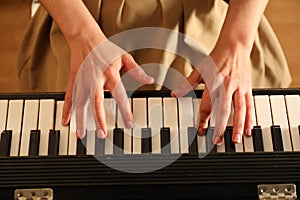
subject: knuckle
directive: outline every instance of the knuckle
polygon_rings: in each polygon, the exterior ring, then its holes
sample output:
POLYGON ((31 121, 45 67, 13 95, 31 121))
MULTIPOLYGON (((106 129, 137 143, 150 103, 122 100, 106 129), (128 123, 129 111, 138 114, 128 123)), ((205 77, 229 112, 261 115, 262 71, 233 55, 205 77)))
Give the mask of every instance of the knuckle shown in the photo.
POLYGON ((219 127, 221 128, 215 128, 215 137, 219 137, 219 138, 223 137, 225 130, 225 128, 223 127, 219 127))
POLYGON ((129 60, 134 60, 131 54, 127 53, 123 55, 122 58, 126 60, 128 59, 129 60))
POLYGON ((96 92, 95 94, 95 98, 93 99, 93 103, 98 104, 102 103, 103 95, 103 93, 101 92, 96 92))
POLYGON ((246 109, 246 105, 242 102, 241 101, 237 101, 236 103, 235 101, 235 108, 239 111, 243 111, 243 113, 246 109))
POLYGON ((201 104, 200 107, 200 116, 206 116, 210 115, 211 111, 211 108, 208 106, 203 106, 203 104, 201 104))
POLYGON ((98 116, 97 119, 98 122, 100 127, 101 128, 105 127, 106 123, 105 119, 101 116, 98 116))
POLYGON ((252 111, 254 109, 254 105, 252 103, 248 103, 246 104, 246 108, 248 111, 252 111))
POLYGON ((235 127, 236 132, 242 133, 240 132, 242 132, 244 128, 244 124, 240 122, 236 124, 235 127))
POLYGON ((110 77, 110 78, 115 76, 116 74, 116 70, 114 66, 115 65, 109 65, 105 70, 103 73, 105 77, 110 77))
POLYGON ((101 95, 97 92, 96 94, 95 92, 95 97, 93 101, 94 104, 96 105, 100 103, 101 99, 101 95))
POLYGON ((208 118, 200 118, 198 124, 199 127, 206 128, 208 124, 208 118))
POLYGON ((220 113, 224 116, 229 116, 230 112, 231 112, 229 108, 230 108, 230 107, 223 105, 225 106, 220 106, 219 110, 218 108, 218 113, 220 113))

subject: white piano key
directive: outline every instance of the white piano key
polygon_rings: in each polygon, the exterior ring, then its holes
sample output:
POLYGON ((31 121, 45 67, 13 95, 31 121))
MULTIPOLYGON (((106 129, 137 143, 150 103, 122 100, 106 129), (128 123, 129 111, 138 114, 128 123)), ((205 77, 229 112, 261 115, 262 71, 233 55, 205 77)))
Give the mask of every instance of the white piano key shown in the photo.
MULTIPOLYGON (((132 154, 133 151, 132 146, 132 135, 133 129, 127 129, 124 124, 121 114, 119 109, 118 108, 117 119, 117 127, 120 128, 124 129, 124 154, 132 154)), ((131 99, 128 99, 130 105, 132 105, 132 103, 131 99)))
MULTIPOLYGON (((198 119, 200 115, 199 114, 200 109, 201 99, 193 99, 193 103, 194 117, 194 127, 197 128, 198 126, 198 119)), ((197 134, 198 153, 206 153, 206 144, 205 139, 206 141, 205 135, 201 136, 197 134)))
POLYGON ((104 149, 105 154, 110 155, 114 154, 113 153, 113 130, 115 129, 116 121, 115 121, 117 116, 116 113, 116 104, 114 98, 104 99, 104 106, 106 115, 107 129, 107 137, 105 140, 105 151, 104 149))
POLYGON ((45 99, 41 100, 40 99, 39 118, 39 123, 38 128, 40 131, 40 136, 39 155, 42 156, 47 156, 48 154, 49 135, 50 129, 53 129, 54 125, 54 113, 55 101, 50 99, 49 100, 45 99))
POLYGON ((59 155, 68 155, 68 151, 69 135, 69 126, 63 126, 61 120, 62 120, 62 116, 64 101, 57 101, 56 106, 55 130, 59 130, 60 132, 59 150, 59 155))
MULTIPOLYGON (((215 127, 216 123, 217 116, 219 108, 219 100, 217 97, 214 102, 213 101, 214 105, 211 112, 210 123, 209 122, 210 127, 215 127)), ((223 142, 219 145, 215 146, 217 147, 217 152, 220 153, 224 153, 226 151, 225 148, 225 144, 224 140, 225 140, 223 137, 223 142)))
POLYGON ((291 137, 292 141, 293 149, 295 151, 300 151, 300 139, 298 127, 300 124, 300 119, 299 115, 300 111, 300 102, 299 95, 286 95, 285 99, 286 101, 287 113, 289 121, 291 137))
POLYGON ((257 125, 261 126, 262 130, 262 134, 264 149, 264 151, 268 152, 272 152, 274 151, 272 141, 271 129, 269 128, 272 126, 272 122, 271 111, 270 106, 269 97, 265 95, 258 95, 254 96, 254 97, 256 113, 257 125))
POLYGON ((19 154, 20 139, 21 127, 22 119, 23 115, 23 100, 11 100, 9 101, 8 116, 7 121, 7 125, 6 129, 8 130, 12 130, 11 150, 10 155, 11 156, 18 156, 19 154))
MULTIPOLYGON (((245 136, 244 134, 243 138, 244 146, 244 151, 247 152, 254 152, 253 138, 252 136, 248 137, 250 136, 245 136)), ((256 123, 256 117, 255 110, 254 108, 253 123, 254 123, 253 126, 254 126, 258 125, 256 123)), ((252 100, 254 101, 253 97, 252 100)), ((254 102, 253 103, 254 105, 254 102)))
MULTIPOLYGON (((234 125, 234 109, 232 105, 231 110, 231 111, 228 121, 227 126, 229 126, 233 127, 234 125)), ((244 152, 244 142, 242 139, 242 142, 238 144, 235 144, 235 152, 244 152)))
MULTIPOLYGON (((7 112, 8 104, 8 100, 0 100, 0 127, 1 133, 4 129, 5 131, 5 128, 7 120, 7 112)), ((1 140, 1 136, 0 138, 1 140)))
POLYGON ((242 142, 238 144, 235 144, 235 151, 238 152, 244 152, 244 142, 242 139, 242 142))
POLYGON ((163 126, 163 115, 162 98, 148 98, 148 119, 149 121, 148 128, 151 128, 152 134, 152 153, 156 154, 160 154, 161 152, 161 137, 160 130, 163 126))
POLYGON ((273 125, 280 125, 282 137, 283 146, 283 150, 286 151, 292 151, 291 137, 290 135, 286 109, 284 96, 282 95, 272 95, 274 96, 270 96, 270 100, 272 112, 273 125))
POLYGON ((68 151, 68 155, 76 155, 77 144, 76 127, 76 111, 74 110, 73 109, 70 121, 69 139, 68 151))
POLYGON ((23 118, 23 124, 21 137, 20 152, 20 156, 28 156, 29 151, 30 139, 30 134, 31 130, 37 130, 38 126, 38 120, 39 104, 39 100, 26 100, 25 102, 23 118))
POLYGON ((179 123, 180 137, 179 135, 180 141, 180 149, 181 153, 189 153, 189 144, 190 146, 188 139, 188 127, 194 127, 193 120, 194 122, 193 111, 193 101, 191 97, 181 97, 183 98, 178 98, 178 102, 179 118, 179 123))
POLYGON ((175 98, 163 98, 163 103, 164 113, 163 111, 164 117, 164 127, 169 127, 170 129, 170 139, 171 153, 175 153, 173 154, 179 153, 179 145, 178 126, 178 117, 177 99, 175 98))
POLYGON ((133 138, 133 154, 141 154, 141 137, 142 139, 141 130, 143 128, 147 128, 147 99, 145 98, 134 98, 132 104, 133 102, 133 111, 135 126, 134 126, 132 134, 133 138))
POLYGON ((95 155, 95 129, 87 129, 86 134, 86 155, 95 155))
POLYGON ((96 132, 96 127, 94 119, 94 115, 92 110, 90 106, 91 106, 89 103, 87 116, 86 123, 86 155, 95 155, 95 142, 96 136, 95 138, 96 132))
POLYGON ((32 0, 31 11, 31 17, 33 17, 37 11, 40 6, 40 2, 37 0, 32 0))

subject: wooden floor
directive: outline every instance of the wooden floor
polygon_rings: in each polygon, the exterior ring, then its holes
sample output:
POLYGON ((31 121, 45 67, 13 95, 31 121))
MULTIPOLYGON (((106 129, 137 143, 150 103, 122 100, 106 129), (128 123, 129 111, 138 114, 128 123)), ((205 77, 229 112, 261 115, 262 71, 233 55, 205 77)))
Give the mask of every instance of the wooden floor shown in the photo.
MULTIPOLYGON (((0 92, 18 92, 19 83, 18 82, 16 67, 16 59, 18 47, 25 27, 30 17, 31 0, 0 0, 0 18, 2 19, 0 23, 0 88, 0 92)), ((300 11, 300 0, 271 0, 266 11, 266 15, 274 29, 280 41, 287 58, 289 64, 293 79, 292 87, 300 87, 300 11)))

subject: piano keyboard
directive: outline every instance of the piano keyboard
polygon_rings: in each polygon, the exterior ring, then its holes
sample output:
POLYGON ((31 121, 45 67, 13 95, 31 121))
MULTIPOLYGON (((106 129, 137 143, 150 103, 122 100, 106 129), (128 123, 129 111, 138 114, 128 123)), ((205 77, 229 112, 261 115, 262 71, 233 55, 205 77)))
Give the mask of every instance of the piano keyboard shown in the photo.
MULTIPOLYGON (((129 94, 136 125, 133 129, 126 129, 122 121, 117 106, 109 94, 105 93, 105 104, 108 132, 107 138, 103 140, 96 137, 94 125, 88 125, 85 138, 81 140, 75 137, 76 126, 73 117, 69 126, 62 126, 61 122, 64 94, 49 93, 37 94, 0 94, 0 130, 3 130, 0 139, 0 198, 1 188, 44 187, 61 187, 67 188, 77 186, 85 185, 95 189, 100 186, 108 187, 117 185, 123 188, 129 185, 162 185, 169 184, 171 188, 176 185, 180 185, 184 188, 196 184, 215 185, 229 183, 233 185, 261 183, 294 182, 298 183, 300 179, 300 158, 298 154, 300 150, 299 118, 300 108, 300 89, 278 89, 268 90, 258 89, 253 91, 253 99, 255 107, 255 124, 252 137, 244 136, 241 144, 234 144, 231 139, 232 135, 233 115, 230 116, 222 145, 214 146, 211 140, 216 117, 213 110, 210 122, 210 127, 205 136, 198 136, 194 127, 197 120, 198 107, 201 102, 202 90, 195 91, 197 98, 188 95, 178 99, 170 97, 169 91, 140 91, 129 94), (143 160, 143 164, 155 165, 162 160, 168 160, 170 164, 162 169, 147 173, 127 173, 110 168, 108 163, 120 163, 128 168, 143 168, 143 166, 132 166, 127 159, 143 160), (105 160, 105 164, 99 162, 99 158, 105 160)), ((244 188, 239 193, 243 190, 247 193, 249 188, 244 188)), ((195 192, 191 196, 197 196, 195 192)))
MULTIPOLYGON (((106 110, 108 130, 108 137, 104 140, 98 139, 93 128, 86 131, 86 137, 82 141, 76 138, 76 129, 75 120, 71 120, 70 127, 61 126, 61 120, 63 104, 63 99, 22 99, 0 100, 0 107, 1 112, 0 121, 0 127, 2 131, 0 143, 0 156, 33 156, 90 155, 122 153, 127 154, 140 154, 147 153, 160 154, 162 149, 164 154, 208 153, 213 150, 218 153, 235 152, 249 152, 300 151, 300 140, 298 127, 300 123, 297 115, 300 110, 300 98, 296 95, 255 95, 254 100, 256 115, 256 124, 252 137, 244 137, 242 144, 234 144, 231 139, 232 134, 233 116, 230 116, 223 144, 210 149, 208 144, 212 144, 208 135, 204 136, 196 135, 195 127, 201 98, 183 97, 178 99, 165 96, 163 97, 148 97, 130 98, 136 126, 132 129, 126 130, 116 105, 112 98, 106 98, 104 103, 106 110)), ((215 113, 213 110, 210 125, 212 130, 215 123, 215 113)))

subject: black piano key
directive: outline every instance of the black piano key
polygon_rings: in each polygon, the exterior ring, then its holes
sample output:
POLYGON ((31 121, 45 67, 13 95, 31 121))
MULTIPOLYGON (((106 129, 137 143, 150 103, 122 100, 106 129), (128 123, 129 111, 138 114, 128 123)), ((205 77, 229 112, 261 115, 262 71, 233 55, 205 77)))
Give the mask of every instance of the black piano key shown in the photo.
POLYGON ((104 153, 105 149, 105 139, 101 139, 97 137, 97 134, 95 134, 95 155, 104 155, 105 151, 104 153))
POLYGON ((50 130, 49 137, 48 154, 48 156, 58 156, 59 154, 60 135, 60 131, 58 130, 50 130))
POLYGON ((29 151, 28 155, 31 156, 37 156, 39 155, 39 151, 40 135, 40 130, 31 130, 30 134, 29 151))
POLYGON ((196 154, 198 153, 198 149, 197 134, 197 129, 193 127, 188 127, 188 136, 189 152, 191 154, 196 154))
POLYGON ((84 138, 80 139, 81 138, 77 138, 77 144, 76 155, 81 156, 87 155, 86 154, 86 147, 87 137, 87 133, 84 138))
POLYGON ((210 127, 207 129, 206 136, 206 151, 210 153, 215 153, 217 152, 217 148, 215 144, 213 143, 213 139, 214 127, 210 127))
POLYGON ((12 131, 10 130, 5 130, 1 133, 0 148, 0 156, 8 156, 10 155, 11 143, 12 135, 12 131))
POLYGON ((113 131, 114 136, 113 137, 113 142, 114 146, 113 149, 113 153, 116 155, 120 155, 124 153, 124 129, 120 128, 115 128, 113 131))
POLYGON ((160 132, 161 134, 161 154, 171 154, 170 138, 170 128, 166 127, 165 128, 161 128, 160 132))
POLYGON ((232 142, 233 127, 229 126, 228 128, 227 126, 224 134, 225 148, 226 153, 227 152, 233 152, 237 151, 235 149, 235 145, 233 141, 232 142))
POLYGON ((152 151, 152 138, 151 140, 152 133, 151 128, 142 128, 141 131, 142 137, 141 142, 141 146, 142 144, 141 149, 142 153, 151 153, 152 151))
POLYGON ((272 126, 271 127, 272 139, 273 143, 274 151, 281 151, 285 150, 283 148, 283 144, 281 130, 280 126, 276 125, 272 126))
POLYGON ((262 130, 260 126, 254 126, 252 130, 253 143, 254 147, 254 151, 256 152, 260 152, 264 151, 263 141, 262 134, 262 130))
POLYGON ((298 125, 298 132, 300 135, 300 125, 298 125))

